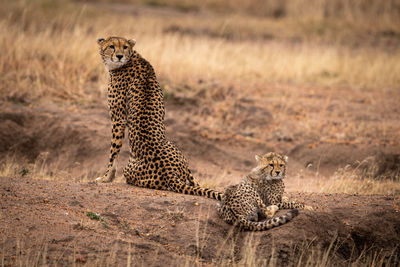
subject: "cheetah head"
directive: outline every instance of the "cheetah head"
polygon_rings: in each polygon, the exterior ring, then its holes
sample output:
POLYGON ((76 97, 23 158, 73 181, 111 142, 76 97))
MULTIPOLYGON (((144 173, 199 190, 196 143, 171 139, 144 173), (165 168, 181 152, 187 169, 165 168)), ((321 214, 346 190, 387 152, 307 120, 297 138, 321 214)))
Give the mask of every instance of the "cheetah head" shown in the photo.
POLYGON ((128 40, 124 38, 120 37, 110 37, 106 39, 102 38, 98 38, 97 42, 100 48, 100 54, 104 63, 106 67, 109 71, 117 69, 123 66, 129 62, 130 58, 133 53, 133 48, 136 42, 135 40, 128 40))
POLYGON ((257 162, 257 166, 255 170, 260 176, 263 180, 272 180, 281 179, 285 178, 286 174, 286 167, 288 159, 288 157, 272 152, 271 152, 261 156, 256 155, 255 157, 257 162))

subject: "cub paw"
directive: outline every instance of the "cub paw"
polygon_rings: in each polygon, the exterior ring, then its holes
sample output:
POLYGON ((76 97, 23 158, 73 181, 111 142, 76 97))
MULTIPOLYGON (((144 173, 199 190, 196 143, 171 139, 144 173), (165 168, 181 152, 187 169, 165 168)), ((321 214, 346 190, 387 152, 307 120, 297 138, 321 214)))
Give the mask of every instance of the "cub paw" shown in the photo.
POLYGON ((314 209, 312 206, 304 205, 304 210, 306 210, 313 211, 314 209))
POLYGON ((221 208, 221 204, 219 203, 217 203, 216 206, 217 212, 220 212, 221 208))
POLYGON ((286 196, 282 196, 282 202, 289 202, 289 198, 286 196))
POLYGON ((277 205, 270 205, 272 206, 268 206, 266 209, 265 214, 267 217, 268 218, 272 218, 278 210, 279 209, 277 205))

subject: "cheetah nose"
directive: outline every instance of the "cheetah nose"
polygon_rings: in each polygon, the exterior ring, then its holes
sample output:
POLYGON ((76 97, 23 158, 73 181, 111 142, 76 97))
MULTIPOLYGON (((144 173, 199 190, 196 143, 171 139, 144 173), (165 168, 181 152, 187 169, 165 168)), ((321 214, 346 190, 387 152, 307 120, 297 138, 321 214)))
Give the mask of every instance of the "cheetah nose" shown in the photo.
POLYGON ((116 55, 116 56, 120 61, 123 57, 123 55, 116 55))
POLYGON ((276 175, 279 175, 280 173, 280 171, 276 171, 276 175))

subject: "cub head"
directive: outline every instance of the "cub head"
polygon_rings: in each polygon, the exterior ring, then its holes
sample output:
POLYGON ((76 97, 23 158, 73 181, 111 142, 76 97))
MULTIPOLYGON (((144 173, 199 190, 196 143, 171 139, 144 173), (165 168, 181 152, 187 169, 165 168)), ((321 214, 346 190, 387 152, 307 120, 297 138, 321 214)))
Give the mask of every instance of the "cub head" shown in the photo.
POLYGON ((96 39, 100 49, 100 54, 105 65, 108 70, 114 70, 119 68, 123 66, 129 62, 130 58, 133 53, 133 48, 136 42, 134 39, 128 40, 121 37, 110 37, 106 39, 102 38, 96 39))
POLYGON ((274 152, 270 152, 262 156, 255 155, 257 156, 255 156, 257 162, 257 166, 254 170, 259 173, 262 179, 267 180, 283 179, 286 175, 286 167, 288 159, 288 157, 287 156, 283 156, 274 152))

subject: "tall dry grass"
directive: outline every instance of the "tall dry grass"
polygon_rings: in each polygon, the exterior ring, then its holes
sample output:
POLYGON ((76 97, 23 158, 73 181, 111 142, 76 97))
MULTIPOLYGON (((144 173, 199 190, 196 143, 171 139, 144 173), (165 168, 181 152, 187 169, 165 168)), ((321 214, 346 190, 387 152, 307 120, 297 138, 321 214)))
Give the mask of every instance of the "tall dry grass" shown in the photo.
MULTIPOLYGON (((316 42, 304 40, 300 42, 287 41, 285 36, 289 37, 303 34, 310 29, 298 30, 303 26, 295 26, 295 22, 273 20, 274 27, 287 33, 278 34, 278 39, 268 40, 239 38, 236 42, 224 37, 224 31, 239 36, 248 29, 255 28, 252 34, 257 37, 263 35, 263 26, 268 24, 268 20, 258 19, 239 15, 233 19, 210 16, 205 19, 201 16, 164 17, 151 14, 140 16, 117 12, 109 12, 94 5, 84 5, 79 2, 37 0, 33 1, 2 1, 0 45, 7 53, 0 54, 0 91, 2 99, 13 99, 20 102, 35 100, 45 97, 55 98, 59 100, 94 101, 99 98, 105 86, 107 78, 98 54, 95 39, 102 36, 119 35, 137 38, 137 50, 153 64, 160 78, 172 85, 185 83, 194 84, 199 80, 211 80, 226 84, 283 83, 345 86, 356 88, 400 88, 400 49, 391 49, 390 53, 383 51, 381 47, 366 47, 354 48, 339 44, 323 44, 316 42), (193 32, 181 31, 179 27, 177 31, 167 31, 173 25, 192 28, 193 32), (213 34, 220 31, 220 36, 213 34)), ((300 24, 312 28, 313 23, 306 23, 300 24)), ((347 33, 340 38, 346 39, 347 33)))
MULTIPOLYGON (((61 181, 66 181, 77 180, 76 176, 71 172, 71 169, 66 169, 60 166, 59 162, 55 162, 49 163, 49 152, 41 152, 33 163, 29 161, 20 157, 14 156, 9 155, 2 159, 0 163, 0 176, 7 177, 29 177, 32 179, 36 179, 54 181, 54 180, 61 181)), ((88 182, 88 175, 89 171, 85 170, 81 172, 80 178, 78 178, 80 182, 88 182)))
POLYGON ((367 158, 356 167, 353 167, 349 165, 343 168, 339 168, 329 180, 323 181, 318 181, 320 188, 320 192, 329 193, 363 194, 379 194, 400 196, 399 169, 392 172, 385 173, 382 177, 376 176, 376 172, 379 167, 374 160, 367 158), (366 166, 367 164, 367 170, 361 168, 366 166))
MULTIPOLYGON (((326 248, 322 249, 312 244, 314 240, 300 245, 292 245, 289 256, 286 260, 286 266, 299 266, 314 267, 335 266, 339 264, 350 267, 361 266, 381 267, 386 266, 397 266, 399 263, 399 257, 395 254, 396 247, 390 252, 368 248, 364 248, 358 255, 353 255, 354 247, 349 259, 339 260, 333 257, 339 254, 340 244, 336 235, 326 248)), ((60 262, 76 266, 76 263, 82 262, 82 256, 74 249, 73 254, 68 257, 63 257, 64 252, 58 258, 49 253, 49 245, 44 242, 37 249, 26 248, 24 241, 16 240, 14 255, 7 255, 3 246, 0 258, 2 266, 14 265, 23 266, 59 266, 60 262)), ((278 266, 278 258, 279 254, 272 245, 271 254, 260 257, 257 250, 260 240, 253 235, 255 234, 249 234, 245 239, 241 252, 242 258, 236 261, 235 250, 233 243, 231 246, 232 255, 217 255, 213 262, 215 265, 222 266, 278 266)), ((110 250, 108 255, 104 255, 89 254, 87 263, 85 258, 85 266, 145 266, 143 258, 134 253, 135 249, 130 242, 127 246, 119 247, 115 244, 110 250), (121 253, 126 252, 126 264, 121 264, 121 253)), ((190 257, 186 255, 186 259, 176 257, 174 264, 176 266, 202 266, 206 262, 199 256, 190 257)), ((89 222, 84 217, 81 223, 90 229, 96 229, 101 222, 89 222)), ((228 246, 227 242, 232 243, 227 240, 223 240, 223 245, 228 246)), ((199 239, 199 245, 202 246, 202 242, 199 239)))
MULTIPOLYGON (((261 0, 250 0, 246 1, 236 0, 223 1, 205 0, 201 1, 179 0, 121 0, 118 2, 127 3, 140 4, 158 7, 169 7, 188 12, 207 11, 215 12, 225 14, 237 13, 263 17, 273 17, 277 18, 292 17, 296 18, 303 17, 314 19, 322 19, 331 18, 375 24, 378 23, 392 23, 399 20, 400 2, 396 0, 379 1, 369 0, 285 0, 271 0, 267 1, 261 0)), ((88 0, 92 2, 114 2, 111 0, 88 0)))
POLYGON ((66 13, 60 10, 60 15, 46 19, 47 11, 39 9, 35 3, 21 1, 8 5, 11 10, 8 16, 4 16, 0 23, 0 45, 9 51, 2 54, 0 59, 1 83, 1 97, 18 101, 22 101, 46 97, 69 100, 84 95, 90 99, 98 90, 97 86, 91 88, 91 81, 96 80, 102 68, 92 63, 97 59, 92 52, 95 47, 89 38, 83 38, 82 28, 73 21, 79 21, 82 16, 81 12, 66 13))

